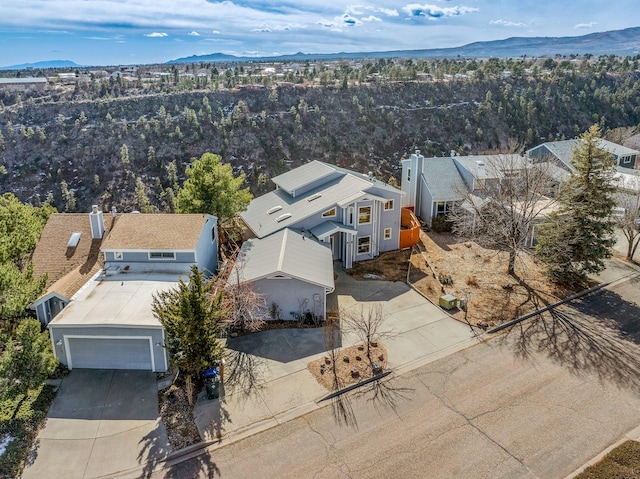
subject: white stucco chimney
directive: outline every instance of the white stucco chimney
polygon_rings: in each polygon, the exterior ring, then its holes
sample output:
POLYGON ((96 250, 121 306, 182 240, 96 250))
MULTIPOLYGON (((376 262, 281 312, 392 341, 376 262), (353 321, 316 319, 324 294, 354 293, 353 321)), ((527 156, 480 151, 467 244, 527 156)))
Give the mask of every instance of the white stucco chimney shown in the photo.
POLYGON ((88 215, 90 216, 90 220, 92 239, 102 239, 105 229, 104 227, 103 214, 99 209, 97 205, 92 205, 92 212, 88 215))

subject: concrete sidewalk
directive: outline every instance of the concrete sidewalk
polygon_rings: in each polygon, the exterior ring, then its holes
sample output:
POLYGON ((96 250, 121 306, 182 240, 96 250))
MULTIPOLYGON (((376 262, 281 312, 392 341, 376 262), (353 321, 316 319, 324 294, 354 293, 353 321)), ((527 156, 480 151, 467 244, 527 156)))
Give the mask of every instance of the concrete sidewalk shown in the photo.
MULTIPOLYGON (((204 392, 199 395, 194 411, 195 420, 204 440, 208 442, 220 441, 224 438, 245 434, 250 428, 252 432, 274 426, 318 407, 317 401, 330 392, 319 384, 307 369, 307 364, 325 354, 322 328, 272 330, 227 340, 228 356, 221 399, 208 400, 204 392)), ((405 372, 470 346, 478 341, 477 332, 468 326, 453 319, 404 283, 384 281, 357 281, 340 270, 336 283, 336 292, 332 299, 340 310, 362 307, 366 308, 376 302, 383 302, 385 318, 384 329, 387 336, 383 341, 388 353, 388 368, 396 372, 405 372)), ((340 339, 341 347, 349 347, 359 342, 355 336, 342 333, 340 339)))

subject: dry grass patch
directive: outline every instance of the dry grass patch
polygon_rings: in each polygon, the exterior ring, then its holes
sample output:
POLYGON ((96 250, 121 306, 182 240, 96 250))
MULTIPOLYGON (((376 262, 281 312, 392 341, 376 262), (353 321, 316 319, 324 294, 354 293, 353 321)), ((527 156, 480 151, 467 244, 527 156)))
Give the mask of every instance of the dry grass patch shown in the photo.
POLYGON ((323 357, 308 363, 307 368, 320 384, 330 391, 337 390, 371 377, 380 372, 385 370, 387 365, 387 351, 380 342, 373 342, 370 348, 371 362, 367 355, 367 348, 363 345, 358 345, 338 350, 334 356, 330 351, 323 357))
MULTIPOLYGON (((559 288, 547 280, 540 266, 529 255, 521 255, 517 261, 515 277, 507 274, 507 253, 483 248, 471 241, 461 239, 451 234, 425 233, 421 231, 421 243, 414 249, 408 281, 437 305, 440 295, 450 294, 458 298, 468 300, 468 321, 472 324, 494 325, 514 318, 559 300, 574 291, 559 288)), ((449 312, 457 319, 464 321, 466 313, 458 308, 449 312)))
POLYGON ((629 440, 614 449, 599 462, 589 467, 576 477, 576 479, 635 479, 640 478, 640 443, 635 441, 629 440))

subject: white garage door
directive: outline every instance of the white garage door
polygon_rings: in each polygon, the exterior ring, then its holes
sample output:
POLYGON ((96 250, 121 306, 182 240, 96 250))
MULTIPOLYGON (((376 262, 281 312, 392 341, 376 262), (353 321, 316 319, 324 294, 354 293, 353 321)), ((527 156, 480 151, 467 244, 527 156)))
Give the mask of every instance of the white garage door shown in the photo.
POLYGON ((68 338, 68 354, 71 368, 112 369, 152 370, 152 364, 150 342, 147 338, 140 339, 102 338, 68 338))

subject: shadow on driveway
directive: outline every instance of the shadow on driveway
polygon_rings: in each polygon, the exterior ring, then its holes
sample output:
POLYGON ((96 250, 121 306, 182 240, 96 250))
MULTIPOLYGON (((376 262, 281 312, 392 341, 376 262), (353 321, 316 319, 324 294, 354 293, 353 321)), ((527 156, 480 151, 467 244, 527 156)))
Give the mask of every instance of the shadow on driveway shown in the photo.
POLYGON ((322 328, 304 328, 300 329, 292 328, 274 329, 251 334, 227 340, 227 348, 233 352, 249 354, 282 363, 287 363, 311 356, 325 351, 322 328))

